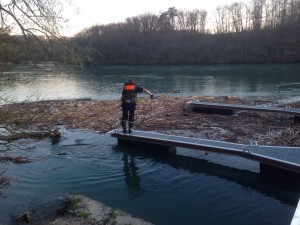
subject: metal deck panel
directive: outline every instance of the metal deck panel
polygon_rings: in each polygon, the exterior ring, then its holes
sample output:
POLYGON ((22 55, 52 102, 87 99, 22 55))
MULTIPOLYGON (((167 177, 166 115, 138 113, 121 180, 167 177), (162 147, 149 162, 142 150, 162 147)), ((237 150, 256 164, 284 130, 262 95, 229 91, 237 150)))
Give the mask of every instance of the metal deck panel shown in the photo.
POLYGON ((248 148, 251 148, 251 152, 252 152, 270 157, 275 158, 286 161, 298 164, 300 164, 300 148, 292 147, 287 147, 267 146, 251 146, 248 148))
POLYGON ((300 225, 300 198, 296 209, 292 220, 291 225, 300 225))
POLYGON ((289 108, 271 107, 266 107, 251 105, 240 105, 234 104, 216 103, 206 102, 194 101, 190 101, 186 103, 190 105, 193 107, 200 107, 210 109, 208 108, 219 109, 238 110, 247 110, 258 111, 273 112, 291 114, 296 116, 300 116, 300 109, 293 108, 289 108))
POLYGON ((172 135, 163 134, 155 132, 135 131, 130 134, 125 134, 120 130, 117 130, 110 132, 111 136, 116 138, 121 139, 140 142, 149 143, 160 145, 170 146, 183 147, 201 150, 206 151, 218 152, 219 153, 236 155, 270 165, 280 168, 300 173, 300 148, 294 147, 261 146, 239 144, 226 142, 203 139, 184 137, 172 135))

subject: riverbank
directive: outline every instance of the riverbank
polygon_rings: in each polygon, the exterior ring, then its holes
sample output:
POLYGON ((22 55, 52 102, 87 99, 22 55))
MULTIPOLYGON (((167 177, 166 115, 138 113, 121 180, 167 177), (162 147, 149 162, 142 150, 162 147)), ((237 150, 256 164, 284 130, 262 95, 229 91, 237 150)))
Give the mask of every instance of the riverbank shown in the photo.
MULTIPOLYGON (((228 103, 254 105, 272 103, 274 100, 258 100, 242 99, 234 96, 218 97, 182 97, 160 96, 154 99, 144 98, 139 99, 137 110, 135 129, 147 130, 151 130, 180 135, 249 144, 250 141, 256 139, 259 145, 279 145, 300 147, 300 136, 299 138, 300 123, 294 123, 292 116, 275 113, 249 112, 241 112, 235 115, 202 114, 193 112, 186 104, 187 101, 194 100, 228 103)), ((121 110, 119 100, 112 100, 102 101, 86 99, 81 100, 51 101, 36 102, 5 105, 0 107, 0 117, 2 129, 0 138, 1 142, 1 148, 6 149, 1 155, 0 162, 27 163, 31 162, 23 158, 9 156, 9 144, 18 139, 25 138, 34 138, 38 139, 47 138, 51 138, 52 131, 56 129, 60 132, 61 136, 60 138, 64 138, 64 133, 58 129, 63 126, 69 129, 75 129, 79 128, 95 130, 101 133, 105 133, 111 130, 119 127, 119 118, 121 114, 121 110)), ((9 179, 1 178, 2 175, 0 170, 0 188, 9 183, 9 179)), ((299 101, 288 106, 296 108, 300 108, 299 101)))
POLYGON ((42 218, 38 219, 29 211, 25 212, 17 218, 18 224, 22 224, 43 225, 107 225, 129 225, 127 224, 136 225, 153 225, 153 224, 142 219, 134 216, 123 211, 118 209, 114 209, 104 204, 82 195, 66 195, 62 197, 63 201, 60 208, 57 209, 57 216, 55 217, 51 216, 46 219, 42 218))
MULTIPOLYGON (((160 96, 154 99, 144 98, 140 98, 136 112, 135 129, 159 131, 161 132, 208 139, 226 141, 235 143, 248 144, 254 139, 261 145, 286 146, 292 146, 296 147, 300 146, 300 124, 294 122, 293 117, 287 114, 260 112, 250 112, 244 111, 234 115, 227 115, 196 113, 191 110, 186 103, 191 100, 198 100, 202 101, 254 105, 272 103, 274 100, 258 100, 244 99, 232 96, 218 97, 212 97, 208 96, 200 97, 182 97, 160 96)), ((0 135, 0 140, 9 142, 17 139, 26 137, 39 139, 49 136, 49 131, 54 130, 63 125, 70 129, 89 129, 103 133, 120 127, 119 120, 121 113, 121 109, 119 100, 98 100, 82 99, 80 100, 70 100, 46 101, 3 105, 0 109, 0 118, 2 129, 7 135, 0 135)), ((300 108, 300 102, 287 105, 294 108, 300 108)))

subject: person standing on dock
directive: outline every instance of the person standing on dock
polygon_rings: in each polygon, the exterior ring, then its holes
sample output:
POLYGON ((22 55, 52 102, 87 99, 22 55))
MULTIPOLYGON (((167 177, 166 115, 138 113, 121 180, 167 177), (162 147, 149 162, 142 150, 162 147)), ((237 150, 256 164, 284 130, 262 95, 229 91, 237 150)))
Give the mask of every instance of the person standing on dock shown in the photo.
POLYGON ((140 93, 147 93, 150 97, 152 100, 155 96, 148 90, 144 88, 136 86, 134 81, 133 79, 129 79, 124 85, 122 92, 121 100, 122 104, 122 115, 121 126, 122 124, 123 132, 126 133, 127 131, 127 120, 129 123, 129 128, 128 132, 131 134, 134 123, 134 115, 136 107, 137 99, 137 94, 140 93))

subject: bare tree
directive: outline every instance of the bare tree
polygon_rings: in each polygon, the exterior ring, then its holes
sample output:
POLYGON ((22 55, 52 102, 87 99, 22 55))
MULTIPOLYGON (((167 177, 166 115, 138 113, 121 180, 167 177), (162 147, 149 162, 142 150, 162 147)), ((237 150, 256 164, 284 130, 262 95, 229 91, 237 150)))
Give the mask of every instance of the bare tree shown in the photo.
POLYGON ((185 10, 178 10, 177 13, 177 29, 180 30, 187 30, 187 11, 185 10))
POLYGON ((158 24, 159 24, 158 19, 159 21, 158 16, 155 15, 150 13, 147 13, 145 14, 139 16, 140 23, 141 21, 142 32, 152 32, 157 31, 159 27, 158 24))
POLYGON ((196 10, 189 11, 187 17, 188 15, 187 20, 188 26, 190 30, 191 31, 195 31, 197 30, 199 21, 198 20, 200 12, 197 8, 196 10))
MULTIPOLYGON (((72 0, 14 0, 4 1, 0 0, 0 39, 6 34, 21 34, 23 37, 27 46, 30 55, 33 49, 36 48, 36 44, 43 49, 44 52, 47 53, 49 60, 53 60, 54 53, 53 52, 53 45, 61 39, 60 31, 65 20, 63 16, 63 11, 64 3, 70 5, 72 0)), ((33 63, 35 58, 31 57, 33 61, 33 63)))
POLYGON ((215 17, 216 25, 215 32, 218 33, 228 33, 230 30, 230 19, 229 15, 228 6, 218 6, 214 15, 215 17))
POLYGON ((159 16, 159 21, 161 28, 161 30, 166 31, 174 30, 175 28, 175 17, 177 17, 177 9, 174 7, 170 7, 168 10, 168 11, 161 13, 160 18, 159 16))
POLYGON ((206 10, 202 9, 201 11, 200 9, 199 16, 199 32, 201 33, 205 33, 207 20, 207 14, 208 14, 206 10))
POLYGON ((300 23, 300 1, 298 0, 290 0, 290 7, 289 11, 290 17, 289 22, 293 24, 300 23))
POLYGON ((142 29, 142 25, 140 19, 137 17, 128 17, 130 18, 126 18, 126 26, 132 31, 136 32, 140 32, 142 29))
POLYGON ((199 10, 200 9, 195 9, 193 10, 178 10, 177 13, 177 28, 178 30, 182 30, 197 31, 201 33, 205 33, 205 31, 207 20, 207 11, 203 9, 199 10))
POLYGON ((232 30, 236 32, 239 32, 244 30, 243 21, 243 3, 239 2, 233 2, 228 8, 231 16, 232 30))
POLYGON ((262 28, 263 16, 263 9, 265 2, 265 0, 252 0, 253 2, 252 17, 253 29, 256 30, 260 30, 262 28))
POLYGON ((170 7, 167 12, 168 12, 171 24, 172 29, 176 28, 175 27, 175 18, 177 15, 177 9, 174 7, 170 7))

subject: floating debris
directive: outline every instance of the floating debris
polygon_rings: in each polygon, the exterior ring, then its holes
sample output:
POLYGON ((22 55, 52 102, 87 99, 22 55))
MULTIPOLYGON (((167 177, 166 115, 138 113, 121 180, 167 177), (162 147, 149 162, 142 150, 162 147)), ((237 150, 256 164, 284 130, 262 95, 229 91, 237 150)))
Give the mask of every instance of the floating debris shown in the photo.
MULTIPOLYGON (((297 135, 300 129, 300 123, 294 123, 292 116, 284 114, 263 112, 245 111, 232 115, 221 115, 215 114, 195 113, 187 106, 186 102, 193 100, 221 103, 251 105, 264 104, 271 104, 275 100, 259 100, 243 99, 236 96, 225 96, 217 97, 213 96, 191 97, 180 97, 168 95, 162 95, 152 99, 145 97, 139 98, 137 106, 135 124, 135 129, 148 130, 167 132, 171 134, 177 134, 177 131, 188 130, 196 134, 208 139, 233 142, 243 144, 248 144, 252 140, 257 140, 259 145, 269 145, 300 146, 299 135, 297 135), (276 129, 280 127, 283 129, 276 129)), ((94 130, 100 133, 104 133, 116 129, 120 127, 119 120, 121 113, 121 105, 119 100, 63 100, 59 101, 48 101, 3 105, 0 109, 0 120, 13 131, 24 130, 34 130, 37 136, 42 138, 46 136, 55 137, 59 137, 59 131, 51 133, 49 131, 60 125, 73 129, 81 128, 94 130)), ((292 108, 300 108, 300 102, 294 102, 289 105, 292 108)), ((14 140, 16 136, 9 136, 9 141, 14 140)), ((28 137, 32 138, 35 135, 27 133, 28 137)), ((2 138, 0 136, 0 140, 7 140, 2 138)))
POLYGON ((5 170, 1 172, 0 175, 0 194, 1 196, 4 187, 9 184, 9 178, 6 177, 2 177, 2 175, 7 171, 5 170))
POLYGON ((57 129, 49 131, 49 135, 51 139, 60 139, 61 137, 61 133, 57 130, 59 129, 57 129))
POLYGON ((16 133, 3 136, 0 136, 0 140, 2 141, 11 142, 21 139, 29 139, 27 138, 36 139, 43 139, 46 135, 44 133, 38 132, 19 132, 21 133, 16 133))
POLYGON ((61 140, 61 136, 62 136, 60 132, 59 133, 58 129, 54 129, 54 130, 49 131, 49 137, 51 138, 52 142, 52 144, 56 144, 57 143, 61 140))
POLYGON ((6 162, 11 162, 16 164, 20 164, 29 163, 33 161, 34 160, 31 160, 26 157, 16 156, 17 157, 9 156, 0 156, 0 161, 1 163, 6 162))

